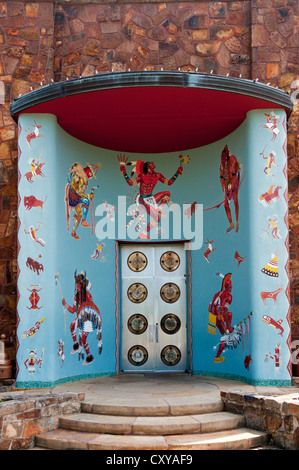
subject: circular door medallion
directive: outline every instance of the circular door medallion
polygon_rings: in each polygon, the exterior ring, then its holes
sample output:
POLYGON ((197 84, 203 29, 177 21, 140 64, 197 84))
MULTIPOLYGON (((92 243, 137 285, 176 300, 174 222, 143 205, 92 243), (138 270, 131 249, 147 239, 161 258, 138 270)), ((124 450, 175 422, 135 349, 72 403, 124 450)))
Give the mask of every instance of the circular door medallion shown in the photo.
POLYGON ((128 323, 128 327, 131 333, 138 335, 142 334, 147 328, 148 324, 147 320, 143 315, 139 314, 134 314, 129 318, 128 323))
POLYGON ((169 303, 173 303, 177 301, 179 299, 180 295, 180 290, 178 286, 174 283, 167 283, 162 286, 160 293, 161 297, 165 302, 169 303))
POLYGON ((161 353, 161 359, 163 363, 169 366, 173 366, 177 364, 180 361, 181 357, 181 353, 179 349, 175 346, 173 345, 169 345, 165 347, 164 347, 161 353))
POLYGON ((148 353, 146 349, 143 346, 139 345, 134 345, 129 349, 128 354, 128 359, 130 363, 136 366, 140 366, 144 364, 147 361, 148 357, 148 353))
POLYGON ((171 335, 176 333, 180 330, 181 322, 178 316, 174 314, 166 314, 161 320, 161 328, 166 334, 170 334, 171 335))
POLYGON ((128 289, 127 293, 130 300, 135 303, 140 303, 144 301, 146 299, 147 295, 147 291, 146 287, 142 284, 138 283, 133 283, 128 289))
POLYGON ((144 270, 146 268, 147 264, 147 259, 145 255, 143 253, 139 252, 132 252, 128 258, 127 262, 130 269, 135 272, 140 272, 144 270))
POLYGON ((161 256, 160 260, 160 264, 163 269, 169 272, 174 271, 179 267, 180 263, 180 259, 177 253, 176 253, 172 251, 167 251, 161 256))

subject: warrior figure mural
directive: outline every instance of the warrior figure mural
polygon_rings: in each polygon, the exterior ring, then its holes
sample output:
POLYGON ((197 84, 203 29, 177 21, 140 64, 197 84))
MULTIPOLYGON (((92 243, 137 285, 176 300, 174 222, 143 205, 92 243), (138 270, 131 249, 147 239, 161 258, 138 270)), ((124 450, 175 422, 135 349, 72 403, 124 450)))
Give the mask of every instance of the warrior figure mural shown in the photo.
POLYGON ((164 191, 153 194, 156 185, 159 181, 167 186, 171 186, 182 173, 183 169, 182 163, 188 163, 189 157, 180 155, 180 165, 174 175, 169 179, 165 178, 164 175, 155 171, 155 166, 154 162, 143 162, 140 158, 137 162, 127 163, 128 157, 119 155, 118 158, 120 165, 120 170, 129 186, 139 185, 139 194, 138 198, 139 210, 145 212, 152 217, 153 220, 149 222, 145 231, 139 234, 139 238, 149 238, 148 234, 153 227, 159 223, 162 213, 162 208, 165 204, 170 203, 170 191, 164 191), (128 176, 125 165, 136 165, 135 169, 137 174, 136 178, 132 179, 128 176))
POLYGON ((225 193, 225 197, 224 206, 228 220, 230 224, 225 233, 230 233, 234 228, 235 226, 232 220, 232 216, 230 207, 230 203, 233 197, 235 207, 236 227, 236 234, 239 230, 239 210, 238 195, 240 184, 240 180, 241 166, 234 154, 233 156, 226 145, 223 150, 221 155, 220 174, 220 181, 222 189, 225 193))
POLYGON ((90 292, 91 285, 85 274, 82 273, 77 275, 75 271, 75 293, 73 305, 71 307, 66 303, 65 298, 62 298, 62 305, 71 313, 76 313, 76 319, 70 323, 70 329, 73 341, 73 347, 72 354, 79 353, 79 359, 84 357, 84 352, 85 350, 86 357, 84 365, 88 365, 94 361, 94 357, 90 352, 89 346, 87 339, 89 332, 97 329, 98 349, 100 355, 102 351, 102 322, 100 313, 98 307, 94 304, 92 296, 90 292), (79 330, 78 340, 77 338, 77 329, 79 330))
MULTIPOLYGON (((223 278, 222 286, 220 291, 215 294, 209 306, 209 324, 208 331, 213 334, 216 334, 216 326, 222 335, 224 335, 227 333, 232 333, 234 329, 231 325, 232 319, 232 313, 228 310, 232 302, 232 297, 231 292, 232 290, 231 273, 227 273, 223 278)), ((218 351, 214 360, 214 362, 221 362, 225 359, 221 354, 225 347, 225 342, 221 341, 218 351)))
MULTIPOLYGON (((208 308, 209 314, 208 333, 216 335, 216 327, 218 329, 222 336, 221 336, 214 362, 219 363, 223 362, 225 359, 222 353, 229 349, 235 349, 241 343, 243 343, 243 353, 244 351, 244 341, 246 345, 249 335, 252 312, 249 313, 245 319, 232 326, 232 322, 233 316, 231 311, 229 311, 232 301, 232 288, 231 273, 224 275, 220 273, 215 273, 223 279, 222 282, 221 290, 215 294, 208 308)), ((216 350, 217 346, 213 348, 216 350)))
MULTIPOLYGON (((93 177, 96 178, 98 168, 102 164, 95 165, 89 164, 84 168, 80 163, 76 162, 71 167, 68 173, 68 182, 66 186, 65 198, 67 219, 67 227, 69 232, 70 218, 70 211, 74 209, 74 222, 71 237, 78 241, 81 238, 77 235, 76 231, 81 222, 81 227, 92 228, 92 225, 88 224, 87 220, 86 220, 90 206, 93 207, 92 201, 94 197, 94 190, 87 194, 86 192, 88 185, 88 180, 93 177)), ((92 218, 93 221, 93 214, 91 214, 92 218)))

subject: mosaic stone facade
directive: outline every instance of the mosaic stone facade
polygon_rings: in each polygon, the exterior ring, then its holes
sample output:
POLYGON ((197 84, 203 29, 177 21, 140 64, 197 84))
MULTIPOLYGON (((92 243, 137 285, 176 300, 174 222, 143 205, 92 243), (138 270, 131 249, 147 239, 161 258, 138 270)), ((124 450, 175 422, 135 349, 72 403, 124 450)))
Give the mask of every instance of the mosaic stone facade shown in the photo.
MULTIPOLYGON (((12 360, 15 356, 17 289, 17 188, 17 127, 10 115, 9 106, 15 98, 48 83, 101 73, 134 70, 166 70, 197 71, 259 80, 294 94, 299 76, 298 45, 299 20, 297 0, 255 0, 214 2, 196 1, 154 1, 109 3, 104 0, 87 2, 83 1, 72 2, 61 0, 56 2, 49 1, 29 2, 18 1, 0 2, 0 79, 4 86, 0 115, 0 332, 7 335, 7 352, 12 360)), ((290 253, 292 319, 292 333, 294 338, 299 338, 299 202, 298 173, 299 168, 298 137, 299 110, 296 105, 288 126, 290 253)))

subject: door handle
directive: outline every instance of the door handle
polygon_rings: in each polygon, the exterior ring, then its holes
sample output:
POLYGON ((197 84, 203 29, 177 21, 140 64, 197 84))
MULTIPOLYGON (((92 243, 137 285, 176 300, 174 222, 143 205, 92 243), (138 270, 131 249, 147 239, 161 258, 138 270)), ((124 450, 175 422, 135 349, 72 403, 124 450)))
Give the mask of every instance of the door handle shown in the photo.
POLYGON ((158 343, 159 341, 159 324, 157 323, 154 325, 149 325, 149 342, 153 342, 158 343))
POLYGON ((154 336, 155 332, 154 328, 155 330, 155 325, 149 325, 149 342, 154 342, 154 336))
POLYGON ((157 322, 155 326, 156 332, 156 343, 160 342, 159 341, 159 326, 157 322))

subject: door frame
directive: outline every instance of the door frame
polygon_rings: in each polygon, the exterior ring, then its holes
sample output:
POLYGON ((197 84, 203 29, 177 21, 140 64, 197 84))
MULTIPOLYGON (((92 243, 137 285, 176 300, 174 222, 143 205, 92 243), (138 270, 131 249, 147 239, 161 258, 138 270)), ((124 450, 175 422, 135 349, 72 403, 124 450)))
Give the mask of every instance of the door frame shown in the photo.
MULTIPOLYGON (((116 362, 115 371, 116 375, 122 374, 121 367, 122 340, 121 333, 122 318, 121 305, 121 290, 122 288, 121 283, 122 279, 121 272, 121 249, 123 245, 131 245, 136 244, 136 241, 133 242, 116 240, 115 245, 115 303, 116 307, 115 312, 115 348, 116 346, 115 353, 116 362)), ((186 372, 193 374, 193 352, 192 329, 192 261, 191 250, 186 250, 186 304, 187 316, 186 320, 187 324, 187 357, 186 361, 187 367, 186 372)), ((182 240, 173 240, 169 241, 160 241, 137 242, 142 246, 147 244, 160 246, 164 244, 188 244, 190 241, 182 240)))

